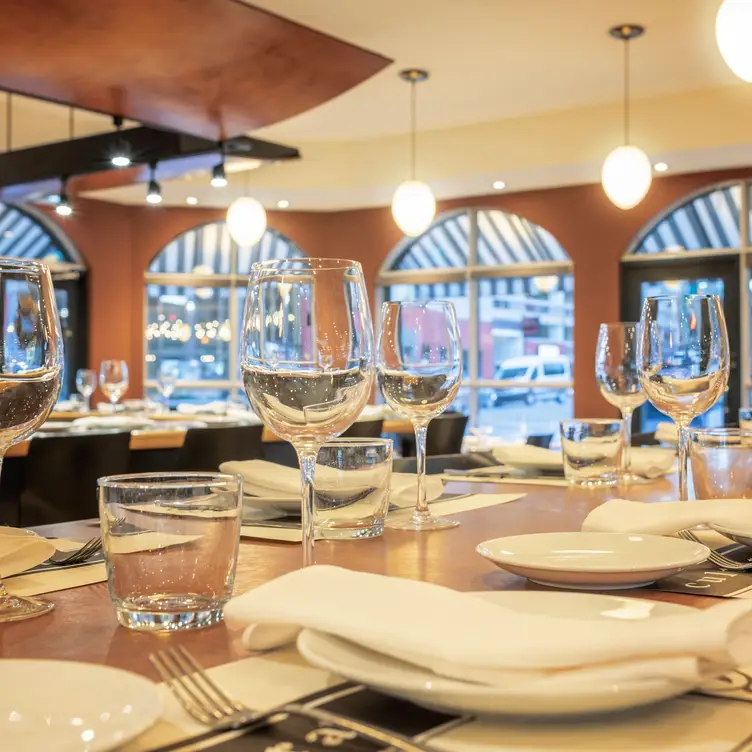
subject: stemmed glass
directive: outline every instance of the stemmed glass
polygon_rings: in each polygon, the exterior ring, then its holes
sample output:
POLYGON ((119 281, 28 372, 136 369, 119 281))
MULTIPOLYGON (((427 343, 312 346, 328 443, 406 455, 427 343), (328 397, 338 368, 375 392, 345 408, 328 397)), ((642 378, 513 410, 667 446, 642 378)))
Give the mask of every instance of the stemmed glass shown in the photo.
POLYGON ((177 385, 178 379, 178 371, 177 366, 173 363, 161 363, 157 375, 157 386, 163 400, 165 406, 169 411, 169 400, 177 385))
POLYGON ((90 369, 78 369, 76 373, 76 388, 83 398, 85 412, 89 412, 91 408, 91 396, 96 388, 97 384, 97 377, 95 372, 90 369))
POLYGON ((343 433, 358 417, 369 397, 373 381, 373 333, 367 293, 360 263, 339 259, 307 258, 257 262, 252 266, 246 299, 241 347, 241 366, 245 391, 255 412, 276 434, 292 443, 297 452, 301 468, 302 498, 303 566, 314 564, 314 473, 317 454, 321 445, 343 433))
POLYGON ((634 411, 646 401, 647 397, 641 386, 637 369, 637 335, 639 324, 632 322, 619 322, 600 324, 596 350, 595 376, 602 396, 621 411, 624 427, 624 451, 622 455, 622 477, 629 478, 630 466, 632 418, 634 411))
MULTIPOLYGON (((37 429, 49 415, 60 392, 63 363, 63 348, 57 308, 50 274, 46 266, 38 262, 15 259, 0 259, 0 310, 4 311, 0 333, 0 470, 2 466, 2 459, 10 446, 23 440, 37 429)), ((24 598, 9 595, 0 578, 0 622, 16 621, 44 614, 53 608, 53 604, 38 598, 24 598)))
POLYGON ((431 420, 447 409, 454 399, 460 387, 462 376, 462 350, 455 309, 449 301, 406 302, 383 303, 381 328, 377 348, 377 370, 380 387, 386 401, 395 412, 412 422, 415 431, 418 484, 416 508, 409 518, 387 518, 386 526, 398 529, 420 531, 458 526, 458 521, 433 516, 427 507, 425 481, 427 427, 431 420))
POLYGON ((651 296, 643 303, 638 340, 638 370, 640 381, 650 401, 657 409, 673 419, 677 426, 679 435, 679 500, 688 500, 687 479, 687 461, 690 423, 695 417, 704 413, 719 401, 727 387, 730 364, 728 335, 721 301, 717 295, 651 296))
POLYGON ((100 366, 100 388, 111 404, 113 413, 116 413, 116 405, 121 396, 127 391, 128 385, 128 368, 126 362, 122 360, 103 360, 100 366))

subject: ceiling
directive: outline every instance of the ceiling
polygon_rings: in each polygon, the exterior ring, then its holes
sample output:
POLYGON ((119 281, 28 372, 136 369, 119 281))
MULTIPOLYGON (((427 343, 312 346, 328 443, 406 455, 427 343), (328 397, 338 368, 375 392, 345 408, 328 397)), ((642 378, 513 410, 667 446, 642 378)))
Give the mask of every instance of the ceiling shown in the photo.
MULTIPOLYGON (((291 209, 329 210, 388 204, 395 186, 407 177, 409 90, 396 74, 402 67, 427 67, 432 77, 418 89, 418 173, 443 198, 490 193, 492 181, 503 178, 509 191, 597 181, 603 157, 622 141, 622 45, 607 35, 607 28, 622 21, 646 25, 646 35, 632 43, 633 142, 642 146, 654 161, 666 160, 672 173, 750 164, 749 135, 752 131, 752 86, 742 84, 724 65, 714 41, 714 19, 720 0, 429 0, 358 2, 347 0, 254 0, 253 4, 394 59, 396 63, 337 98, 286 121, 255 131, 253 135, 298 146, 303 158, 297 163, 271 165, 231 182, 227 190, 213 190, 197 175, 165 187, 166 203, 182 204, 190 194, 203 205, 222 206, 248 189, 270 208, 280 199, 289 200, 291 209)), ((126 203, 143 203, 143 185, 96 192, 96 197, 126 203)))

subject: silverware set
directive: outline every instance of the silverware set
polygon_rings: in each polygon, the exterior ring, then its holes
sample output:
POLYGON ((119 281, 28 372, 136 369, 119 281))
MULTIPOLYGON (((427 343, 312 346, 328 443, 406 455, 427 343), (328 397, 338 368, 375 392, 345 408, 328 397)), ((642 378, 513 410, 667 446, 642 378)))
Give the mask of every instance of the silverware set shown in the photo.
MULTIPOLYGON (((711 549, 708 561, 722 569, 730 571, 747 571, 752 570, 752 561, 744 562, 737 561, 721 553, 717 550, 711 549)), ((682 539, 706 545, 695 533, 690 530, 680 530, 678 536, 682 539)))
POLYGON ((101 535, 89 540, 80 548, 72 552, 66 551, 59 551, 52 555, 48 560, 51 564, 62 566, 66 566, 79 565, 85 563, 101 552, 103 547, 103 541, 101 535))

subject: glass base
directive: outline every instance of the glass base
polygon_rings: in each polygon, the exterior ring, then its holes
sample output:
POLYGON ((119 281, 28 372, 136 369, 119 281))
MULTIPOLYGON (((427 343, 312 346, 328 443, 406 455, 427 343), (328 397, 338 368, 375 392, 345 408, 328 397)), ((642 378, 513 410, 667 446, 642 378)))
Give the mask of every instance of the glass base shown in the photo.
POLYGON ((456 527, 460 525, 459 521, 453 519, 440 517, 435 517, 431 515, 421 516, 413 514, 407 517, 387 517, 386 526, 392 529, 399 530, 418 531, 416 532, 435 530, 447 529, 456 527))
POLYGON ((0 597, 0 623, 18 621, 32 618, 46 614, 54 609, 54 604, 41 598, 19 597, 9 595, 0 597))
POLYGON ((201 629, 213 626, 223 621, 223 602, 196 595, 153 595, 130 599, 114 604, 118 623, 122 626, 136 630, 157 632, 201 629))
POLYGON ((316 526, 315 531, 316 539, 329 540, 355 540, 365 538, 370 538, 382 536, 384 528, 384 522, 364 526, 343 527, 337 526, 328 527, 324 526, 316 526))
POLYGON ((608 487, 617 485, 617 477, 613 476, 609 476, 605 477, 581 478, 569 478, 570 485, 580 488, 593 488, 608 487))

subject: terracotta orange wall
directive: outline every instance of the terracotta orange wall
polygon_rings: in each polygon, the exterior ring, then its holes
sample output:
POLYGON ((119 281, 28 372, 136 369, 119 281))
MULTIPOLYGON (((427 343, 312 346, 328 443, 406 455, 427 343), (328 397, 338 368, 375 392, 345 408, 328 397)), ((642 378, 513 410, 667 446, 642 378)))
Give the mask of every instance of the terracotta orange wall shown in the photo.
MULTIPOLYGON (((619 320, 619 259, 640 229, 669 205, 691 192, 720 181, 752 177, 752 168, 664 177, 655 180, 647 198, 635 209, 624 212, 612 206, 598 184, 516 193, 505 193, 440 202, 438 212, 461 207, 480 206, 502 209, 522 216, 550 231, 571 255, 575 270, 575 414, 582 417, 614 414, 598 394, 593 373, 593 356, 599 323, 605 320, 619 320)), ((223 211, 195 208, 127 207, 78 198, 74 216, 64 219, 52 215, 86 260, 89 270, 90 366, 96 368, 103 358, 124 358, 132 371, 129 396, 141 395, 143 375, 143 275, 151 259, 169 240, 195 225, 223 218, 223 211)), ((309 255, 351 258, 361 262, 371 292, 382 260, 402 238, 387 208, 333 212, 269 212, 269 225, 291 238, 309 255)))

